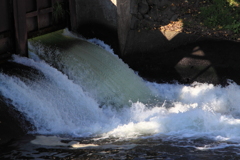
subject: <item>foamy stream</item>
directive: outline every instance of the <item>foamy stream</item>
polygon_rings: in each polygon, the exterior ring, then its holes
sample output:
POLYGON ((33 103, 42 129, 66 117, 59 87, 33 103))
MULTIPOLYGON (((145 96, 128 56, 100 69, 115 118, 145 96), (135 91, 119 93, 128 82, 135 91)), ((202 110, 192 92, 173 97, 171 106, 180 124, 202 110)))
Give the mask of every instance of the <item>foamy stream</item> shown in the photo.
MULTIPOLYGON (((148 105, 148 102, 143 102, 139 101, 127 103, 118 107, 109 104, 102 105, 96 97, 102 95, 97 95, 87 91, 85 86, 80 85, 66 75, 42 60, 35 60, 18 56, 14 56, 13 61, 36 69, 42 72, 44 77, 40 76, 33 80, 21 80, 21 78, 0 74, 0 93, 5 97, 11 100, 10 103, 14 105, 18 111, 24 114, 36 129, 28 133, 38 135, 32 144, 64 146, 66 143, 61 143, 61 139, 65 137, 69 138, 90 137, 97 141, 107 139, 112 139, 124 141, 135 139, 153 139, 170 142, 183 147, 193 146, 198 150, 203 150, 216 149, 230 147, 240 147, 240 86, 232 82, 227 87, 216 86, 209 84, 198 83, 196 82, 190 85, 172 84, 160 84, 143 81, 144 85, 151 91, 153 97, 159 98, 154 104, 148 105), (200 145, 196 145, 193 140, 203 139, 200 145), (204 139, 214 142, 204 144, 204 139), (43 139, 47 140, 46 144, 43 139)), ((95 144, 87 146, 82 146, 77 142, 72 141, 66 144, 74 148, 89 147, 95 147, 95 144)))

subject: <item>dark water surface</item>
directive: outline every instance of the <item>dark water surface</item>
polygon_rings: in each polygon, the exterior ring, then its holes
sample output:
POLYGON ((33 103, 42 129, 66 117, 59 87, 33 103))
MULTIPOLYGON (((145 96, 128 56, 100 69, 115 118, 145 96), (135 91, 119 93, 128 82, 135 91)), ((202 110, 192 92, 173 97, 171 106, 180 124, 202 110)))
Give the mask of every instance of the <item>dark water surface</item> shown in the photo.
POLYGON ((110 138, 106 139, 86 138, 80 139, 60 138, 55 136, 37 136, 40 137, 41 142, 37 142, 36 136, 34 136, 30 135, 11 142, 6 145, 1 147, 1 151, 0 155, 1 159, 131 159, 138 160, 149 159, 186 160, 208 160, 212 159, 217 160, 221 160, 240 159, 240 147, 237 143, 235 147, 234 144, 223 143, 203 138, 174 140, 165 140, 169 138, 139 138, 127 140, 111 139, 110 138), (35 144, 37 143, 43 143, 41 144, 35 144))

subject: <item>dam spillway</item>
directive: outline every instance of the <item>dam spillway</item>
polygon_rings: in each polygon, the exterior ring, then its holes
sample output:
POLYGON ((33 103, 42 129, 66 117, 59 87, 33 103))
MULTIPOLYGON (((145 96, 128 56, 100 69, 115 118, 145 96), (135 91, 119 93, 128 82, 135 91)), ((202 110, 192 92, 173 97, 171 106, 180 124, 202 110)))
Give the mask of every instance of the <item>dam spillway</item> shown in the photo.
POLYGON ((145 102, 149 101, 152 95, 151 90, 146 85, 141 78, 134 73, 124 62, 115 55, 94 44, 79 38, 71 34, 65 30, 65 34, 64 34, 62 30, 34 38, 29 40, 29 47, 30 57, 36 55, 61 71, 76 83, 82 86, 84 90, 88 92, 102 105, 113 105, 117 106, 126 105, 130 102, 145 102))

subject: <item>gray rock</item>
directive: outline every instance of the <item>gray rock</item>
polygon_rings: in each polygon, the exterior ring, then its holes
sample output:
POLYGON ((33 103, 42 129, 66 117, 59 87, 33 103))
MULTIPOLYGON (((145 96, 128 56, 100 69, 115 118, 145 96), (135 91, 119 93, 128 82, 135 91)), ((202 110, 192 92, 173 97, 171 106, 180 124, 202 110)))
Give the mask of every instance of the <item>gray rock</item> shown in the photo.
POLYGON ((155 0, 147 0, 148 5, 154 5, 155 4, 155 0))
POLYGON ((177 7, 175 6, 171 6, 171 9, 172 11, 176 11, 177 7))
POLYGON ((161 7, 161 0, 154 0, 154 5, 158 7, 158 8, 161 7))
POLYGON ((151 18, 152 19, 155 21, 158 19, 159 11, 158 13, 158 8, 155 6, 153 6, 149 12, 149 15, 151 18))
POLYGON ((143 3, 139 3, 138 5, 138 9, 139 13, 144 14, 146 14, 149 10, 149 6, 143 3))
POLYGON ((137 14, 138 12, 138 5, 132 5, 131 9, 130 10, 131 14, 137 14))
POLYGON ((145 19, 141 21, 142 27, 150 28, 152 26, 152 22, 148 20, 145 19))
POLYGON ((146 5, 148 5, 147 0, 141 0, 140 4, 141 3, 142 3, 146 5))
POLYGON ((134 16, 133 15, 131 22, 130 29, 135 30, 133 29, 137 29, 139 22, 138 18, 137 18, 134 16))
POLYGON ((151 21, 152 21, 152 17, 151 19, 150 15, 146 14, 144 15, 144 19, 151 21))
POLYGON ((164 6, 166 5, 169 5, 171 2, 168 0, 160 0, 159 6, 160 4, 162 8, 164 6))
POLYGON ((140 13, 138 13, 136 17, 140 20, 142 20, 144 18, 142 14, 140 13))
POLYGON ((174 14, 170 20, 171 21, 176 21, 178 17, 178 14, 175 14, 175 16, 174 14))
POLYGON ((170 20, 175 13, 169 8, 168 8, 164 10, 163 15, 165 15, 167 19, 169 19, 170 20))
POLYGON ((168 0, 161 0, 161 4, 164 5, 169 5, 171 2, 168 0))

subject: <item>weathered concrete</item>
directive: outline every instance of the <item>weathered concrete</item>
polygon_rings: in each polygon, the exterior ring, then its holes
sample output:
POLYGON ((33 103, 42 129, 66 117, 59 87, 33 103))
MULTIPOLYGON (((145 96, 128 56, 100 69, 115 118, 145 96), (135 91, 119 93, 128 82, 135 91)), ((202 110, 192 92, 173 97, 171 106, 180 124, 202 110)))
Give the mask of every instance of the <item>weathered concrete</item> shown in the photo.
POLYGON ((120 54, 119 51, 118 39, 117 32, 117 0, 91 0, 87 1, 83 0, 76 0, 77 23, 77 28, 76 32, 85 37, 86 38, 97 38, 103 40, 103 41, 111 46, 116 54, 120 54))
POLYGON ((76 0, 77 20, 77 25, 78 27, 77 32, 88 38, 96 37, 103 40, 111 45, 119 47, 121 57, 127 54, 149 54, 159 52, 167 51, 184 44, 190 43, 200 39, 197 35, 184 34, 179 31, 171 31, 165 30, 163 31, 157 28, 162 25, 167 24, 171 21, 177 19, 177 15, 173 12, 177 9, 169 5, 170 1, 148 0, 100 0, 102 1, 94 0, 86 1, 80 0, 76 0), (114 39, 115 33, 117 33, 116 37, 117 41, 108 39, 114 39), (117 42, 120 46, 116 45, 117 42))
POLYGON ((96 24, 100 24, 114 28, 116 28, 117 24, 117 15, 116 4, 116 0, 89 0, 85 1, 83 0, 76 0, 76 5, 77 19, 77 23, 79 27, 83 25, 95 23, 96 24))
POLYGON ((217 84, 225 84, 228 78, 240 83, 236 75, 240 67, 233 59, 240 59, 236 50, 231 51, 231 57, 225 47, 229 47, 238 48, 238 43, 225 41, 220 41, 194 34, 187 34, 180 31, 182 30, 170 30, 160 27, 170 23, 178 18, 176 5, 172 5, 173 0, 117 0, 117 7, 109 0, 104 0, 100 2, 93 0, 87 2, 78 0, 78 18, 83 18, 78 21, 78 25, 85 25, 85 29, 79 32, 88 38, 95 37, 103 40, 107 43, 116 47, 115 53, 119 48, 119 54, 130 67, 139 72, 140 75, 151 80, 161 82, 169 82, 175 80, 182 83, 191 83, 194 81, 205 82, 217 84), (112 33, 110 28, 114 28, 112 33), (112 45, 117 43, 120 45, 112 45), (117 9, 117 18, 116 16, 117 9))
POLYGON ((161 32, 157 30, 143 30, 139 32, 140 31, 134 30, 129 30, 127 35, 128 35, 127 39, 126 40, 125 45, 122 45, 122 53, 123 55, 130 54, 138 54, 140 55, 145 54, 149 55, 157 53, 161 54, 163 52, 171 50, 182 45, 183 45, 202 39, 202 38, 196 35, 187 35, 183 33, 180 33, 171 31, 161 32))
POLYGON ((119 0, 117 1, 117 5, 118 23, 118 37, 120 49, 121 53, 124 53, 124 51, 126 44, 128 36, 128 31, 129 33, 132 17, 131 13, 130 15, 131 6, 131 2, 133 1, 125 0, 119 0))
POLYGON ((147 0, 118 0, 117 6, 118 20, 118 33, 119 43, 122 55, 131 54, 151 54, 153 53, 167 51, 179 46, 196 41, 201 39, 199 36, 195 35, 181 33, 181 31, 175 31, 161 30, 159 27, 167 24, 177 19, 178 15, 174 13, 175 7, 169 5, 171 1, 147 0))

